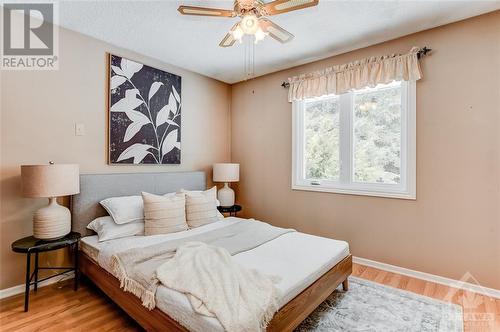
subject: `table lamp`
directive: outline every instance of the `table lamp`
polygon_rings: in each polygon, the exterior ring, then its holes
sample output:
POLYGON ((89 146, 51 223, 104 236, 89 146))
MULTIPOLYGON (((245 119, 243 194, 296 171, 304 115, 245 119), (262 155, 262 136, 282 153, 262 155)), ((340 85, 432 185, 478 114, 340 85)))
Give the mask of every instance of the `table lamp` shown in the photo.
POLYGON ((56 198, 62 196, 72 195, 79 193, 79 165, 75 164, 55 164, 51 162, 47 165, 22 165, 21 170, 22 192, 24 197, 35 198, 42 197, 49 198, 49 204, 36 211, 33 217, 33 236, 38 239, 49 240, 58 239, 70 233, 71 229, 71 215, 69 209, 58 204, 56 198))
POLYGON ((234 205, 235 201, 235 195, 233 190, 229 187, 228 182, 239 182, 239 164, 231 163, 218 163, 213 165, 213 182, 224 182, 224 187, 218 190, 217 196, 221 206, 226 207, 234 205))

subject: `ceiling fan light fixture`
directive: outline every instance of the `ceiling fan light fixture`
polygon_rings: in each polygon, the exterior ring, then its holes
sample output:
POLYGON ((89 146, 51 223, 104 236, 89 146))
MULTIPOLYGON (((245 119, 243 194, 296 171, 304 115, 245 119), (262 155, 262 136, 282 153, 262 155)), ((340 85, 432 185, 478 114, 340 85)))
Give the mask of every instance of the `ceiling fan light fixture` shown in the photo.
POLYGON ((256 15, 252 14, 245 14, 242 19, 240 25, 245 34, 254 35, 259 28, 259 21, 256 15))
POLYGON ((255 37, 255 44, 256 44, 260 41, 264 40, 268 33, 264 32, 260 26, 259 26, 257 30, 254 35, 255 37))
POLYGON ((235 40, 237 40, 241 43, 242 43, 242 39, 245 33, 241 27, 239 23, 234 29, 230 32, 235 40))

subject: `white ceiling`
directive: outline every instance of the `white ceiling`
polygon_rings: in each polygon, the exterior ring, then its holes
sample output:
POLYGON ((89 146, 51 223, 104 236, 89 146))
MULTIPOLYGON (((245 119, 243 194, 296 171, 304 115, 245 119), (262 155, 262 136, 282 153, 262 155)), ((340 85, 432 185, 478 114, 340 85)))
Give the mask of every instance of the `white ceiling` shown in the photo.
MULTIPOLYGON (((219 48, 218 43, 238 19, 185 16, 180 15, 176 9, 181 4, 232 9, 232 1, 194 0, 168 1, 66 1, 59 4, 59 21, 61 26, 96 38, 228 83, 233 83, 244 80, 244 46, 237 44, 230 48, 219 48)), ((293 33, 296 38, 284 46, 269 37, 255 47, 256 76, 280 70, 345 52, 495 10, 500 9, 500 1, 344 1, 320 0, 319 6, 271 17, 273 21, 293 33)), ((440 45, 429 45, 436 48, 440 45)))

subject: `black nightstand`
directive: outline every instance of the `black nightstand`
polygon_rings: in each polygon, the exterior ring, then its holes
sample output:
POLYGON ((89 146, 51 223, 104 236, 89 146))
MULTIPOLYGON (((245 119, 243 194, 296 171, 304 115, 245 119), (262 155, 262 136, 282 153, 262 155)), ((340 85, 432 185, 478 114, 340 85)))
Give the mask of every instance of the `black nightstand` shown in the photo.
POLYGON ((231 217, 232 216, 236 216, 237 212, 241 211, 242 209, 243 208, 239 205, 235 205, 228 207, 218 206, 217 209, 222 213, 229 213, 231 217))
POLYGON ((78 242, 81 236, 78 232, 72 232, 61 238, 56 240, 43 240, 37 239, 31 236, 20 239, 11 244, 13 252, 23 253, 27 253, 26 279, 25 284, 25 301, 24 312, 28 311, 30 286, 34 284, 34 290, 36 293, 37 289, 38 283, 71 271, 75 272, 74 287, 75 292, 78 288, 78 242), (39 267, 38 262, 39 253, 59 249, 65 247, 69 247, 73 250, 74 260, 74 265, 71 267, 39 267), (38 275, 38 270, 64 270, 61 272, 39 280, 38 275), (30 273, 31 255, 33 252, 35 255, 35 265, 33 273, 30 273))

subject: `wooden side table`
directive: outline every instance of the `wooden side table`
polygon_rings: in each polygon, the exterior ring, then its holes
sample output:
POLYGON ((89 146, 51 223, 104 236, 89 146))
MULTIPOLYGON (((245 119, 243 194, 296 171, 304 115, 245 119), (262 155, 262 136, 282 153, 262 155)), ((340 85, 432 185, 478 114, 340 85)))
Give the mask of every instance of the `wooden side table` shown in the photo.
POLYGON ((78 232, 72 232, 61 238, 54 240, 43 240, 37 239, 31 236, 20 239, 14 242, 11 246, 13 251, 19 253, 26 253, 26 261, 25 300, 24 311, 28 312, 30 286, 34 284, 34 291, 37 292, 38 283, 66 273, 72 271, 75 273, 74 287, 75 292, 78 288, 78 242, 81 236, 78 232), (74 257, 74 265, 71 267, 40 267, 38 263, 39 253, 58 249, 68 247, 72 248, 74 257), (39 270, 61 270, 63 271, 39 280, 38 275, 39 270), (31 273, 31 254, 35 253, 35 265, 33 273, 31 273))
POLYGON ((230 216, 232 216, 236 217, 237 212, 238 212, 242 210, 242 207, 239 205, 235 205, 228 207, 218 206, 217 209, 222 213, 229 213, 230 216))

